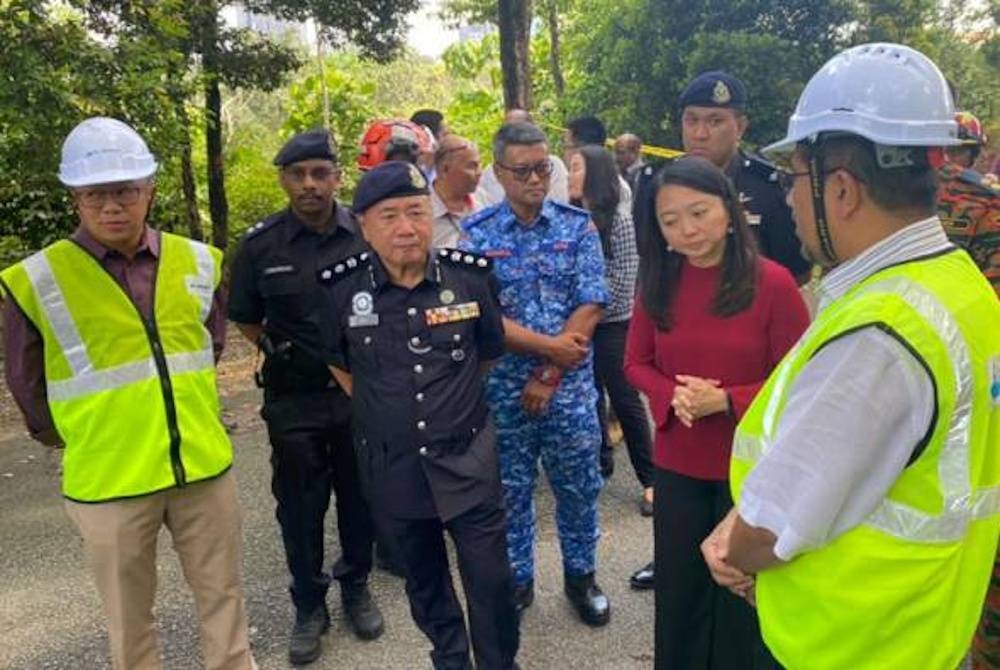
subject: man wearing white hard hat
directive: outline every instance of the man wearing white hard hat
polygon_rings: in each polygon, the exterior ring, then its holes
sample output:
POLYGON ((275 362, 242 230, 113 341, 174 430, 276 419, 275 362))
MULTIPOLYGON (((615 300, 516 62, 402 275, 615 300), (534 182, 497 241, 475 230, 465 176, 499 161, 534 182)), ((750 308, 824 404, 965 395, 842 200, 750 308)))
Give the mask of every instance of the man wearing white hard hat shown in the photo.
POLYGON ((249 670, 256 667, 250 651, 240 576, 241 548, 240 512, 232 473, 232 448, 220 419, 214 365, 223 347, 225 315, 219 290, 222 257, 218 249, 151 228, 147 222, 155 191, 153 178, 158 166, 142 138, 131 127, 114 119, 98 117, 81 122, 64 141, 59 179, 69 189, 80 223, 74 234, 0 272, 5 330, 6 377, 34 439, 64 449, 62 490, 68 514, 78 527, 108 620, 112 665, 116 670, 159 669, 161 664, 152 611, 156 588, 156 539, 162 524, 168 528, 198 609, 205 668, 221 670, 249 670))
POLYGON ((923 54, 899 44, 869 44, 846 50, 829 61, 808 83, 790 120, 787 137, 764 151, 787 166, 783 177, 801 241, 808 255, 829 270, 821 285, 817 319, 774 372, 737 427, 730 470, 735 508, 701 546, 715 580, 756 603, 764 639, 780 664, 789 668, 957 668, 967 650, 981 609, 1000 532, 1000 352, 1000 302, 969 256, 949 242, 935 214, 936 168, 942 161, 942 148, 958 144, 952 97, 938 68, 923 54))

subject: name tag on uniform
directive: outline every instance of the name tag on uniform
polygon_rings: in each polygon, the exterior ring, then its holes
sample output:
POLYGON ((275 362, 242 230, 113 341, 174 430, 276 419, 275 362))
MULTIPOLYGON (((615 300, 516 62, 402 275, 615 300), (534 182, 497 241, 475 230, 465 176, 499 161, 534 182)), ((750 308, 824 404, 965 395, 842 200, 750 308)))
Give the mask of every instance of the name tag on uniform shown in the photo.
POLYGON ((372 314, 360 314, 350 315, 348 318, 348 325, 350 328, 365 327, 371 327, 379 325, 379 314, 372 314))
POLYGON ((263 276, 269 276, 277 274, 283 274, 295 272, 295 267, 291 265, 279 265, 279 266, 266 267, 263 271, 263 276))
POLYGON ((478 318, 480 315, 480 308, 477 301, 470 302, 453 305, 442 306, 425 310, 425 318, 428 326, 432 326, 478 318))
POLYGON ((184 278, 189 293, 194 296, 202 300, 211 300, 214 290, 212 282, 198 275, 188 275, 184 278))
POLYGON ((761 221, 762 219, 761 215, 748 212, 746 212, 746 216, 747 222, 749 226, 757 226, 761 225, 761 221))

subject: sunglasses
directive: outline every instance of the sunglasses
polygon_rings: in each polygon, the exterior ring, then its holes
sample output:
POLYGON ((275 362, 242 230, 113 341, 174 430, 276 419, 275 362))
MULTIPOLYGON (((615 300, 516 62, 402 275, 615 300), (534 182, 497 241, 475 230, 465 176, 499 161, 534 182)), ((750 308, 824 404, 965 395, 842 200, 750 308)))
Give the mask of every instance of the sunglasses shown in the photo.
POLYGON ((545 161, 539 162, 532 165, 516 166, 510 166, 497 162, 497 166, 512 173, 515 179, 520 182, 525 182, 529 180, 532 173, 541 178, 545 178, 551 174, 553 170, 552 160, 546 159, 545 161))

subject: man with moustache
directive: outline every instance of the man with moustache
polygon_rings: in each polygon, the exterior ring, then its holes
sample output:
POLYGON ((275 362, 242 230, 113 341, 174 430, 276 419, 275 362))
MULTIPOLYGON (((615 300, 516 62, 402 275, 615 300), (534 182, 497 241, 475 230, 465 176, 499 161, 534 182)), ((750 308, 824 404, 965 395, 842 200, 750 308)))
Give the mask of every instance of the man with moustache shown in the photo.
POLYGON ((461 221, 475 210, 475 201, 473 196, 481 176, 480 154, 475 144, 468 140, 451 133, 442 139, 434 153, 436 173, 430 192, 434 221, 432 242, 435 248, 455 247, 461 232, 461 221))
POLYGON ((325 595, 332 580, 339 581, 345 615, 358 638, 375 639, 383 632, 383 620, 366 587, 372 563, 373 526, 360 484, 351 433, 350 400, 325 366, 319 321, 322 308, 316 270, 364 247, 351 212, 334 199, 342 177, 334 144, 328 130, 313 130, 291 137, 274 159, 280 182, 289 199, 289 207, 252 226, 238 247, 232 269, 229 315, 246 338, 257 345, 266 357, 259 380, 264 389, 264 417, 272 446, 272 484, 291 580, 290 593, 297 614, 289 645, 289 660, 294 664, 310 663, 321 654, 320 636, 330 627, 325 595), (324 569, 324 521, 332 490, 335 494, 342 555, 327 573, 324 569))

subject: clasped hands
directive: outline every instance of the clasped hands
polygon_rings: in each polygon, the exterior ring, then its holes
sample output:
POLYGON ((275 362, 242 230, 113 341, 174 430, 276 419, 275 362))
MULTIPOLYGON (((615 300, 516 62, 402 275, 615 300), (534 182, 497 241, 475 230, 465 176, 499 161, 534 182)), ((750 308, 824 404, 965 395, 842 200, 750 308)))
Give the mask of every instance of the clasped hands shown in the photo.
POLYGON ((699 377, 691 375, 675 375, 676 385, 674 389, 671 405, 677 418, 687 427, 691 427, 696 420, 715 413, 727 411, 729 404, 728 397, 719 380, 699 377))
MULTIPOLYGON (((548 345, 545 357, 548 365, 553 365, 558 368, 560 372, 573 368, 585 360, 590 346, 590 338, 581 333, 572 331, 565 331, 548 338, 548 345)), ((526 413, 533 416, 540 416, 547 411, 550 400, 558 387, 558 383, 546 383, 535 377, 531 377, 527 382, 522 392, 521 401, 522 406, 526 413)))

